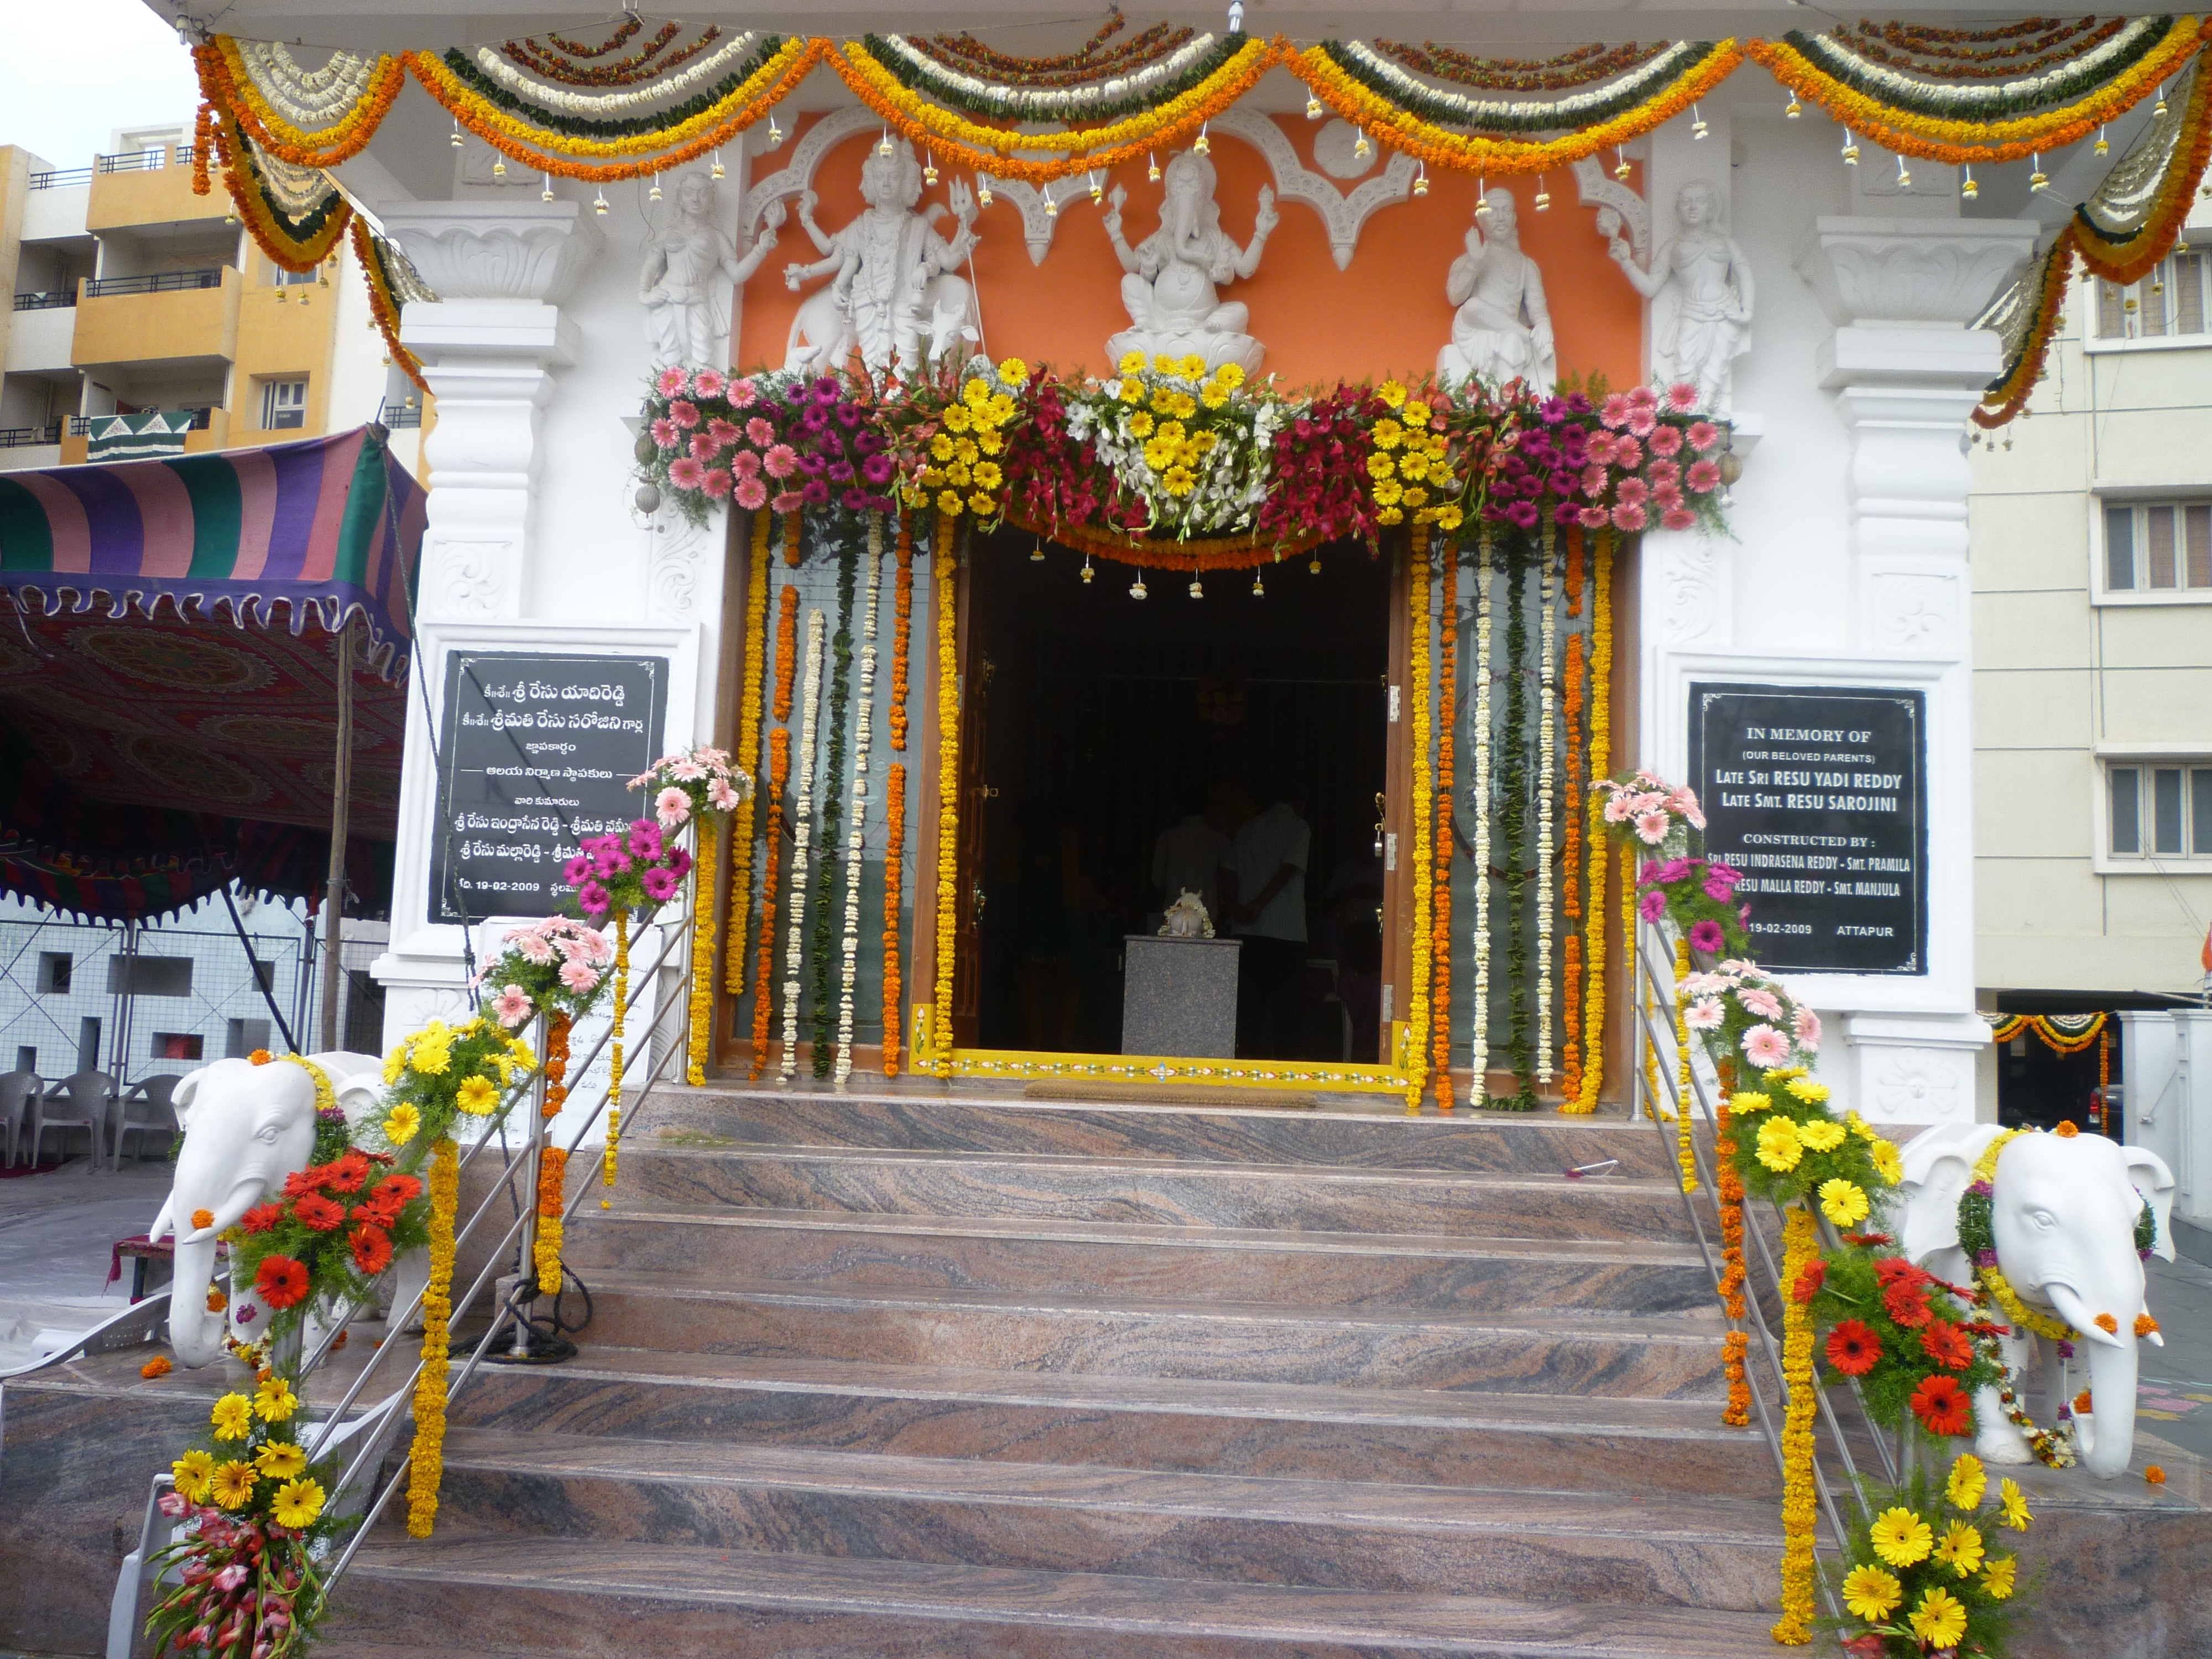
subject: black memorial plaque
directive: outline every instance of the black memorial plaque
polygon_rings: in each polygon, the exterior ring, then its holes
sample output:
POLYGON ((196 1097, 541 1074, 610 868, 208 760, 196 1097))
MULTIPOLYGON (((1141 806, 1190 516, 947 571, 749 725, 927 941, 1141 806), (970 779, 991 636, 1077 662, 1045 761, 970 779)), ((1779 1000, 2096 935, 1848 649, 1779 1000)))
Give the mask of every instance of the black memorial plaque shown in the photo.
POLYGON ((1743 872, 1738 896, 1751 906, 1749 932, 1762 965, 1775 971, 1905 975, 1925 974, 1927 916, 1924 698, 1908 690, 1692 684, 1690 689, 1689 732, 1692 784, 1707 814, 1706 851, 1743 872))
POLYGON ((623 787, 659 755, 670 671, 666 658, 455 650, 447 658, 429 920, 438 923, 470 922, 491 915, 543 915, 562 909, 570 890, 561 872, 582 837, 623 828, 644 812, 644 794, 623 787))

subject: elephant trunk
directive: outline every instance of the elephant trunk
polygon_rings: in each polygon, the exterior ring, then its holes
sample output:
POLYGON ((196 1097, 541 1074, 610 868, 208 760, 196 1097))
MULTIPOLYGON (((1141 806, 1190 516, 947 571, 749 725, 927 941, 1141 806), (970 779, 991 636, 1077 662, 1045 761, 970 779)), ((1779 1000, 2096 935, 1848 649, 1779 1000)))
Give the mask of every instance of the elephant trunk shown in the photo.
POLYGON ((2131 1457, 2136 1404, 2138 1360, 2137 1343, 2130 1336, 2115 1344, 2089 1343, 2088 1364, 2092 1396, 2091 1435, 2081 1462, 2092 1473, 2105 1479, 2125 1473, 2131 1457))
POLYGON ((176 1246, 170 1298, 169 1340, 179 1363, 190 1369, 204 1368, 222 1356, 222 1316, 210 1312, 206 1306, 215 1255, 215 1237, 210 1234, 198 1239, 182 1238, 176 1246))

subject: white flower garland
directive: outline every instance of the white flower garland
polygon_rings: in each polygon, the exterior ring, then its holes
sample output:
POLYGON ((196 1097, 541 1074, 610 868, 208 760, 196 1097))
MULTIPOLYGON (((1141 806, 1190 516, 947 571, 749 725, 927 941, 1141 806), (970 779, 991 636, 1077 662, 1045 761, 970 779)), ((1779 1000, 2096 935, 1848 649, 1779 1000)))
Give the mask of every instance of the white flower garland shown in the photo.
POLYGON ((1859 76, 1882 88, 1899 101, 1911 98, 1961 112, 2010 113, 2024 105, 2038 106, 2055 101, 2057 91, 2069 83, 2094 83, 2103 64, 2140 45, 2145 35, 2172 27, 2172 20, 2149 16, 2135 19, 2104 44, 2041 75, 2003 82, 1951 82, 1924 80, 1901 74, 1862 57, 1824 35, 1808 35, 1797 43, 1808 57, 1833 74, 1859 76))
POLYGON ((885 46, 931 90, 954 90, 969 99, 984 101, 1004 119, 1068 120, 1103 103, 1116 102, 1180 75, 1213 49, 1216 38, 1209 33, 1200 35, 1164 59, 1126 76, 1075 88, 1028 88, 994 84, 947 68, 913 47, 902 35, 890 34, 881 37, 885 46))
POLYGON ((873 693, 877 663, 878 608, 884 520, 880 513, 869 515, 867 529, 866 598, 864 616, 857 718, 854 738, 854 777, 847 853, 847 884, 835 1080, 842 1085, 851 1075, 855 1012, 854 997, 861 908, 860 890, 864 859, 863 830, 867 800, 873 693))
POLYGON ((817 734, 825 630, 825 613, 818 608, 810 611, 802 721, 797 775, 793 784, 793 844, 784 988, 783 1035, 779 1078, 787 1083, 795 1077, 802 980, 801 971, 817 734))
POLYGON ((1474 777, 1472 793, 1474 816, 1474 858, 1475 908, 1473 939, 1475 969, 1471 1053, 1470 1107, 1481 1108, 1486 1098, 1486 1073, 1488 1059, 1492 805, 1491 801, 1492 608, 1491 596, 1493 547, 1492 527, 1485 522, 1479 534, 1475 613, 1476 653, 1474 700, 1474 777))
POLYGON ((585 93, 539 82, 522 73, 490 47, 478 47, 476 56, 480 67, 516 93, 574 113, 589 116, 605 115, 669 102, 699 85, 713 82, 731 63, 739 60, 757 46, 759 37, 752 31, 741 31, 721 47, 665 79, 633 91, 601 94, 585 93))
POLYGON ((1590 91, 1571 94, 1554 100, 1503 100, 1474 99, 1442 90, 1412 76, 1358 40, 1347 40, 1337 46, 1343 54, 1403 93, 1417 95, 1452 110, 1461 124, 1478 128, 1507 123, 1543 122, 1547 126, 1571 127, 1581 111, 1614 102, 1632 91, 1639 101, 1646 88, 1654 88, 1677 76, 1685 64, 1704 51, 1694 43, 1678 41, 1629 75, 1590 91))
POLYGON ((239 60, 261 95, 292 124, 309 130, 328 125, 343 118, 368 94, 379 60, 344 52, 334 52, 322 70, 303 70, 282 43, 240 40, 239 60))
POLYGON ((1536 1074, 1540 1082, 1552 1078, 1553 1004, 1552 969, 1554 931, 1553 864, 1556 760, 1557 689, 1556 684, 1557 624, 1554 558, 1556 532, 1548 520, 1543 526, 1540 635, 1539 816, 1537 857, 1537 967, 1538 1044, 1536 1074))

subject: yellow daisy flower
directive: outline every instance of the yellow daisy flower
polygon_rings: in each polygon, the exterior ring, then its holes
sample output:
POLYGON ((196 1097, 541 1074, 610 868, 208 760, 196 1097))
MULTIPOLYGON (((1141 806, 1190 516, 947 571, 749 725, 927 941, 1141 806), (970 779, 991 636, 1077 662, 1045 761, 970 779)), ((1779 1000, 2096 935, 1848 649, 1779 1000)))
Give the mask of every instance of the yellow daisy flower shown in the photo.
POLYGON ((1910 1621, 1912 1632, 1932 1649, 1955 1648, 1965 1635, 1967 1623, 1966 1606, 1942 1587, 1929 1589, 1912 1612, 1910 1621))
POLYGON ((2004 1513, 2004 1524, 2014 1530, 2026 1532, 2033 1517, 2021 1489, 2014 1480, 2008 1477, 2000 1481, 2000 1499, 2004 1513))
POLYGON ((1385 451, 1398 448, 1405 438, 1405 428, 1396 421, 1387 417, 1377 422, 1370 432, 1374 447, 1385 451))
POLYGON ((1959 1578, 1969 1577, 1980 1568, 1986 1550, 1978 1528, 1964 1522, 1954 1521, 1947 1524, 1944 1538, 1935 1547, 1933 1556, 1937 1564, 1949 1565, 1959 1578))
POLYGON ((412 1140, 420 1129, 422 1121, 419 1109, 411 1103, 403 1102, 394 1106, 384 1118, 382 1127, 388 1140, 393 1146, 401 1146, 412 1140))
POLYGON ((1003 482, 1003 473, 997 465, 986 461, 979 461, 971 469, 972 481, 980 489, 996 490, 1003 482))
POLYGON ((1205 361, 1202 356, 1191 354, 1182 358, 1177 367, 1180 374, 1185 378, 1195 380, 1204 376, 1206 373, 1205 361))
POLYGON ((451 1060, 449 1039, 442 1036, 434 1039, 427 1036, 416 1041, 410 1054, 410 1063, 414 1070, 420 1073, 431 1076, 442 1075, 449 1069, 451 1060))
POLYGON ((460 1109, 472 1115, 482 1115, 489 1113, 498 1103, 499 1090, 489 1078, 479 1074, 471 1076, 461 1083, 456 1093, 456 1103, 460 1109))
POLYGON ((1786 1117, 1777 1116, 1769 1119, 1760 1127, 1757 1146, 1757 1158, 1764 1166, 1777 1172, 1785 1172, 1796 1167, 1801 1159, 1803 1151, 1796 1124, 1786 1117))
POLYGON ((266 1422, 285 1422, 296 1413, 299 1403, 298 1398, 284 1378, 271 1376, 258 1384, 254 1402, 255 1412, 266 1422))
POLYGON ((1428 493, 1426 489, 1418 487, 1408 487, 1404 491, 1403 501, 1408 507, 1418 507, 1423 506, 1428 501, 1428 493))
POLYGON ((1891 1567, 1908 1567, 1927 1559, 1933 1547, 1932 1528, 1912 1510, 1899 1507, 1887 1510, 1875 1520, 1871 1528, 1871 1543, 1877 1555, 1891 1567))
POLYGON ((1386 380, 1377 389, 1377 396, 1385 405, 1394 410, 1404 407, 1407 396, 1406 386, 1395 380, 1386 380))
POLYGON ((1121 381, 1118 396, 1124 404, 1136 404, 1141 402, 1145 394, 1144 388, 1140 381, 1133 378, 1127 378, 1121 381))
POLYGON ((934 459, 940 463, 950 461, 954 454, 953 441, 948 434, 940 432, 933 436, 930 441, 930 453, 934 459))
POLYGON ((271 1515, 279 1525, 296 1528, 308 1526, 319 1516, 325 1503, 325 1494, 319 1483, 311 1479, 290 1481, 280 1487, 272 1503, 271 1515))
POLYGON ((216 1438, 228 1441, 244 1441, 251 1432, 252 1410, 252 1402, 243 1393, 228 1393, 218 1398, 211 1409, 211 1420, 216 1438))
POLYGON ((1984 1590, 1991 1599, 2000 1601, 2010 1598, 2015 1587, 2016 1561, 2013 1557, 1990 1556, 1983 1570, 1982 1583, 1984 1590))
MULTIPOLYGON (((1403 487, 1393 478, 1382 478, 1374 483, 1370 492, 1378 504, 1395 510, 1395 504, 1403 498, 1403 487)), ((1398 522, 1395 518, 1389 522, 1398 522)))
POLYGON ((305 1471, 307 1459, 302 1448, 289 1442, 271 1441, 264 1444, 256 1453, 255 1463, 262 1477, 282 1481, 291 1480, 305 1471))
POLYGON ((1856 1617, 1870 1623, 1884 1620, 1901 1603, 1904 1590, 1897 1577, 1882 1568, 1869 1564, 1853 1568, 1844 1581, 1843 1590, 1847 1608, 1856 1617))
POLYGON ((1966 1510, 1975 1510, 1981 1503, 1987 1490, 1987 1476, 1984 1465, 1972 1453, 1965 1453, 1955 1460, 1947 1480, 1946 1492, 1948 1501, 1956 1507, 1966 1510))
POLYGON ((971 409, 988 404, 992 389, 980 376, 969 377, 963 385, 960 396, 963 402, 971 409))
POLYGON ((1877 1136, 1870 1140, 1869 1147, 1869 1158, 1876 1172, 1883 1181, 1892 1185, 1899 1184, 1903 1178, 1901 1155, 1898 1146, 1887 1139, 1877 1136))
POLYGON ((256 1476, 252 1466, 242 1461, 233 1460, 223 1463, 215 1469, 209 1484, 209 1495, 221 1507, 229 1510, 238 1510, 251 1501, 256 1483, 256 1476))
POLYGON ((1808 1149, 1817 1152, 1830 1152, 1841 1146, 1846 1136, 1844 1126, 1832 1120, 1823 1117, 1806 1120, 1798 1125, 1799 1138, 1808 1149))
POLYGON ((1170 418, 1161 422, 1157 430, 1157 437, 1163 442, 1173 445, 1182 445, 1186 436, 1186 428, 1179 420, 1170 418))
POLYGON ((1225 363, 1215 370, 1212 377, 1217 383, 1224 387, 1232 390, 1242 385, 1246 379, 1245 373, 1238 364, 1225 363))
POLYGON ((402 1043, 392 1050, 385 1061, 382 1073, 383 1080, 386 1085, 397 1085, 405 1070, 409 1051, 407 1044, 402 1043))
POLYGON ((1147 366, 1146 354, 1140 350, 1133 349, 1124 353, 1117 362, 1116 373, 1125 378, 1139 374, 1147 366))
POLYGON ((957 488, 966 489, 972 477, 967 465, 956 461, 946 471, 946 477, 950 483, 957 488))
POLYGON ((1395 475, 1396 463, 1390 455, 1377 452, 1370 454, 1365 462, 1366 468, 1371 478, 1381 480, 1392 477, 1395 475))
POLYGON ((988 517, 996 509, 997 502, 993 496, 979 492, 969 496, 969 506, 978 517, 988 517))
POLYGON ((1832 1091, 1826 1085, 1814 1082, 1802 1077, 1790 1079, 1785 1085, 1789 1093, 1800 1101, 1810 1104, 1824 1103, 1830 1097, 1832 1091))
POLYGON ((1808 1075, 1807 1068, 1802 1066, 1792 1066, 1769 1069, 1765 1074, 1766 1080, 1774 1083, 1785 1083, 1808 1075))
POLYGON ((1164 486, 1170 495, 1180 496, 1189 495, 1194 488, 1196 479, 1188 468, 1179 465, 1167 469, 1163 480, 1164 486))
POLYGON ((937 505, 939 511, 950 516, 957 516, 963 510, 963 499, 956 491, 946 489, 940 492, 937 498, 937 505))
POLYGON ((214 1458, 205 1450, 196 1449, 188 1451, 173 1462, 173 1474, 177 1492, 189 1502, 196 1504, 204 1501, 215 1467, 214 1458))
POLYGON ((1002 384, 1013 385, 1025 382, 1029 375, 1029 368, 1024 361, 1017 357, 1010 357, 999 363, 998 373, 1002 384))
POLYGON ((1819 1193, 1821 1212, 1838 1227, 1855 1227, 1867 1218, 1871 1207, 1865 1190, 1854 1182, 1841 1179, 1832 1179, 1821 1184, 1819 1193))
POLYGON ((1730 1107, 1733 1113, 1738 1115, 1745 1115, 1768 1109, 1772 1103, 1764 1092, 1746 1091, 1735 1093, 1730 1098, 1730 1107))
POLYGON ((970 412, 965 405, 956 404, 947 406, 942 417, 944 426, 949 431, 954 433, 965 433, 971 424, 970 412))
POLYGON ((1464 516, 1461 508, 1455 505, 1448 505, 1437 509, 1436 519, 1439 526, 1447 530, 1455 530, 1462 524, 1464 516))
POLYGON ((1150 437, 1155 429, 1156 422, 1153 415, 1147 410, 1139 409, 1130 414, 1127 422, 1127 428, 1132 436, 1141 440, 1150 437))

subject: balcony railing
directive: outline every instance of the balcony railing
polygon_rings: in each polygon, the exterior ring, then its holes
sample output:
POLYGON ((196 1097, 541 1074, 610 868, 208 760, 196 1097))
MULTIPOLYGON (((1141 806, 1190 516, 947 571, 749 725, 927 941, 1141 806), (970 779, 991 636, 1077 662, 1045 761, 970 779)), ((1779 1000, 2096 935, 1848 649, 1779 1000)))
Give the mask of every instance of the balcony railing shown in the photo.
POLYGON ((382 407, 380 417, 380 422, 389 430, 416 428, 422 425, 422 411, 419 406, 386 403, 382 407))
POLYGON ((208 269, 158 273, 146 276, 89 279, 82 285, 85 298, 163 293, 220 288, 228 266, 208 269))
POLYGON ((54 422, 42 427, 35 426, 0 428, 0 448, 58 445, 63 434, 63 422, 54 422))
POLYGON ((166 165, 189 165, 193 158, 193 147, 187 145, 149 146, 143 149, 95 157, 95 168, 100 173, 161 170, 166 165))
MULTIPOLYGON (((68 429, 72 436, 89 436, 97 425, 118 418, 115 414, 94 416, 76 416, 69 418, 68 429)), ((212 407, 194 407, 168 412, 172 414, 185 414, 191 416, 186 430, 206 430, 211 426, 212 407)), ((133 413, 155 412, 141 410, 133 413)))
POLYGON ((13 295, 12 309, 16 312, 74 307, 77 301, 73 289, 21 292, 13 295))
POLYGON ((94 169, 86 168, 56 169, 30 173, 27 183, 30 190, 88 186, 91 183, 94 169))

